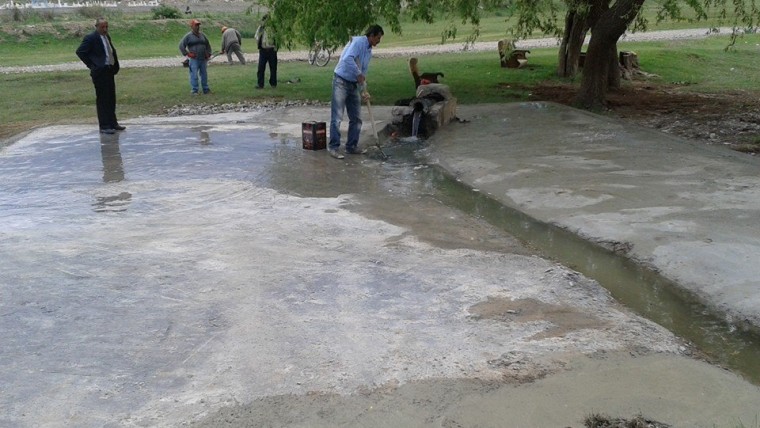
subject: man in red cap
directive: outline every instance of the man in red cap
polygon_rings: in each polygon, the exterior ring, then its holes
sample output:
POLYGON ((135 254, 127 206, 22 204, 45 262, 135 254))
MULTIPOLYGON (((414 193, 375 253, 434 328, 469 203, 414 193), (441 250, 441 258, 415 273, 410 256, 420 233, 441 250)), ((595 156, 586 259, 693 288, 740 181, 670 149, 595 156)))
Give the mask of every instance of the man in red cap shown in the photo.
POLYGON ((198 95, 199 91, 198 77, 200 76, 200 85, 204 94, 208 94, 211 92, 208 84, 207 69, 207 65, 208 61, 211 56, 211 47, 208 39, 200 30, 201 22, 197 19, 192 19, 190 22, 191 31, 186 34, 181 40, 179 44, 179 49, 182 55, 188 56, 189 62, 189 67, 191 91, 192 95, 198 95))

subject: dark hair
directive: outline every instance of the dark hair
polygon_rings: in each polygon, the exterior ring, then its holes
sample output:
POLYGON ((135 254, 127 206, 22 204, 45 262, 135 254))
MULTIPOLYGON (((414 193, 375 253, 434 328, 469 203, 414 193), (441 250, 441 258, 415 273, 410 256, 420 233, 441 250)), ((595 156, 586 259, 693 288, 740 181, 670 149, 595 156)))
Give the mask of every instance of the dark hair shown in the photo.
POLYGON ((380 25, 375 24, 370 26, 367 30, 364 36, 368 36, 384 35, 384 31, 380 25))

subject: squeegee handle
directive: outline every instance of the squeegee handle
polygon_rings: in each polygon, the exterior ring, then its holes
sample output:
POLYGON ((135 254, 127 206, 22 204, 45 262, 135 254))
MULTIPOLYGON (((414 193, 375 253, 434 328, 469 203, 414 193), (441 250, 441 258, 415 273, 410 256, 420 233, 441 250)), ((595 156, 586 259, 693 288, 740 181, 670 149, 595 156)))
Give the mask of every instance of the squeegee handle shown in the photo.
POLYGON ((374 136, 377 141, 379 138, 376 129, 376 127, 371 107, 371 104, 369 99, 366 100, 366 101, 369 118, 371 123, 374 136))

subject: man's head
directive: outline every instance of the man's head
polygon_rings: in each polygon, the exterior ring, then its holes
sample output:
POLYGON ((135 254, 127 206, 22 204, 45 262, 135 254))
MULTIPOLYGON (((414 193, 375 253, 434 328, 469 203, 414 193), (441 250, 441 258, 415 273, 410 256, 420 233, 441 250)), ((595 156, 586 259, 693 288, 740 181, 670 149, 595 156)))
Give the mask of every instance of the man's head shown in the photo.
POLYGON ((384 32, 381 26, 376 24, 370 26, 365 34, 369 41, 371 46, 373 47, 380 43, 381 39, 384 34, 384 32))
POLYGON ((199 32, 200 27, 201 23, 198 19, 192 19, 190 22, 190 28, 191 28, 193 32, 199 32))
POLYGON ((223 26, 221 28, 221 32, 224 33, 228 28, 229 27, 223 26))
POLYGON ((108 26, 109 28, 108 22, 105 18, 101 17, 100 17, 96 19, 95 26, 97 32, 102 35, 107 35, 108 33, 108 26))

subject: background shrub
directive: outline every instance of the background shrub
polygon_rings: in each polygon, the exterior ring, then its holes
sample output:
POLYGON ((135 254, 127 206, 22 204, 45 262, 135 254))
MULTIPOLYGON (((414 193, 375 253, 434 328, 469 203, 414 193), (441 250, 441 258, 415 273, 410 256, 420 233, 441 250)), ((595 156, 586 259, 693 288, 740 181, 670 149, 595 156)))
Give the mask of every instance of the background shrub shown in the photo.
POLYGON ((160 5, 159 7, 153 8, 151 10, 153 14, 153 20, 162 19, 178 19, 182 17, 182 15, 178 9, 174 7, 165 5, 160 5))
POLYGON ((100 17, 104 17, 106 13, 106 9, 101 6, 85 6, 87 7, 82 7, 77 10, 77 13, 83 17, 88 18, 93 20, 100 17))

